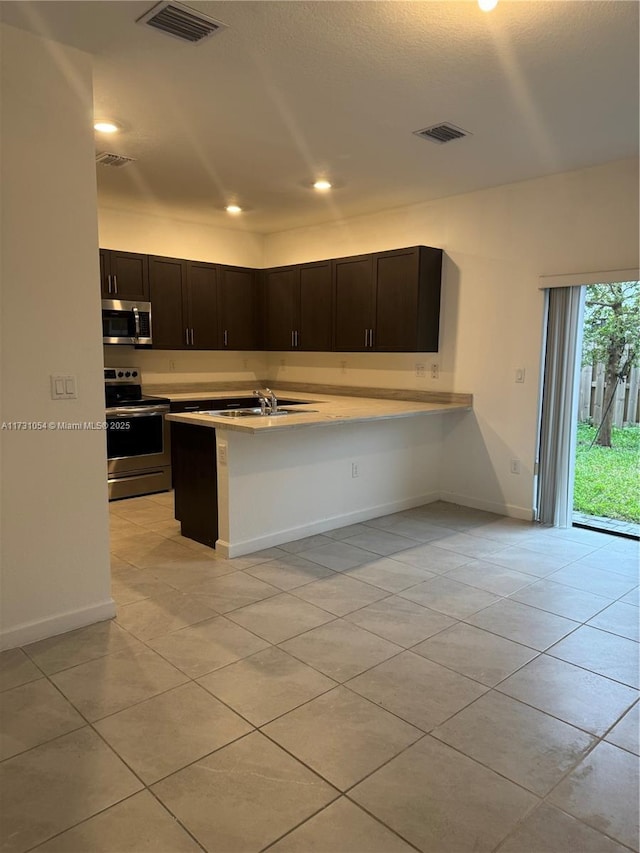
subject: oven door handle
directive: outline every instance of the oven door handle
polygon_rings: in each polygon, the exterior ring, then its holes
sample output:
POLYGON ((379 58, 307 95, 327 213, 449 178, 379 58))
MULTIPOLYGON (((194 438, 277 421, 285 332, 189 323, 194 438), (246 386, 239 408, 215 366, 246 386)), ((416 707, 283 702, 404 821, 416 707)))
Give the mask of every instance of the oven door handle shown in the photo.
POLYGON ((112 417, 143 417, 153 415, 161 415, 169 412, 169 405, 156 405, 158 406, 140 407, 114 407, 106 409, 106 414, 107 418, 112 417))

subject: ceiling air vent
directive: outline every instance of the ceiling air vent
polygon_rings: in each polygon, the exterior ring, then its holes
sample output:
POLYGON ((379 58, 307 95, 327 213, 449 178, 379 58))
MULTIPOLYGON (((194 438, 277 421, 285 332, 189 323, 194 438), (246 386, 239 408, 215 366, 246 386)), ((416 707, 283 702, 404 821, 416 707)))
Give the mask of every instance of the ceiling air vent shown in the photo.
POLYGON ((190 43, 196 44, 219 31, 226 28, 226 25, 190 8, 179 3, 163 0, 138 19, 137 22, 154 28, 168 35, 190 43))
POLYGON ((441 123, 418 131, 414 131, 414 134, 438 144, 442 144, 471 135, 469 132, 449 123, 441 123))
POLYGON ((135 158, 127 157, 125 156, 107 152, 101 152, 96 155, 96 163, 107 166, 116 167, 120 167, 125 166, 130 163, 135 162, 135 158))

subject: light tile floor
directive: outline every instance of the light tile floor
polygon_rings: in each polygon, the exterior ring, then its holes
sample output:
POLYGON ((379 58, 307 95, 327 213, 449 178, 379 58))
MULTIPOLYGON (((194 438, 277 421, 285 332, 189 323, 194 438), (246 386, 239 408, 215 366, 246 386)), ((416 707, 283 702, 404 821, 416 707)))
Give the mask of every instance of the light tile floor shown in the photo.
POLYGON ((228 561, 180 535, 169 494, 112 503, 113 594, 118 606, 118 618, 0 655, 0 816, 3 853, 179 853, 203 850, 213 853, 409 853, 619 853, 638 849, 638 543, 586 530, 553 530, 439 502, 228 561))

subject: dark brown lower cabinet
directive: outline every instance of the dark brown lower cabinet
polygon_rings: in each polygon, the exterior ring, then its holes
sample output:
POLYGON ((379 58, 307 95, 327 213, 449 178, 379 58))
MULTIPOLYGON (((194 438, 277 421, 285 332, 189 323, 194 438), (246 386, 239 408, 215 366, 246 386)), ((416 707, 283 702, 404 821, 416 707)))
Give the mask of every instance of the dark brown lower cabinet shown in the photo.
POLYGON ((173 481, 175 493, 175 518, 180 521, 182 535, 213 548, 218 537, 218 510, 216 454, 216 433, 212 428, 176 423, 171 423, 171 436, 173 481))

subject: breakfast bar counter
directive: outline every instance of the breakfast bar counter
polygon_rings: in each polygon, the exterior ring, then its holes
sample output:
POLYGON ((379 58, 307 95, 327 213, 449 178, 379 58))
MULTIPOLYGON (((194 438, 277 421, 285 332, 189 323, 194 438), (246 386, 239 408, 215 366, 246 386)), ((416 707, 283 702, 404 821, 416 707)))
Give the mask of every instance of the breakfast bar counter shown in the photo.
MULTIPOLYGON (((176 516, 181 522, 182 534, 209 545, 225 557, 234 557, 436 500, 439 496, 443 437, 457 419, 467 417, 472 407, 472 395, 438 394, 435 400, 410 400, 317 393, 275 388, 275 395, 292 402, 286 415, 237 417, 203 412, 170 414, 173 453, 176 516)), ((251 396, 251 392, 237 390, 206 393, 201 399, 251 396)), ((184 392, 182 399, 195 399, 193 393, 184 392)))

